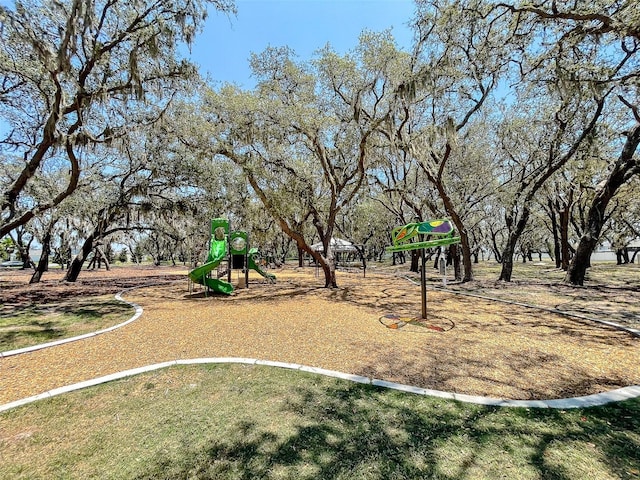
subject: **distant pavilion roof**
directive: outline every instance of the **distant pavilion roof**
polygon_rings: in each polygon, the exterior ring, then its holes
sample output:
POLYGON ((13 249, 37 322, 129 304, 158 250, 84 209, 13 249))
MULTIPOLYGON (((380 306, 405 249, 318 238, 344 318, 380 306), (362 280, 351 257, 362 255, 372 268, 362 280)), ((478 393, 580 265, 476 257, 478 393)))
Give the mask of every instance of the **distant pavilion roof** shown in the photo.
MULTIPOLYGON (((337 253, 346 252, 356 252, 357 250, 355 246, 350 242, 346 240, 335 237, 330 239, 330 246, 333 251, 337 253)), ((311 245, 312 250, 317 251, 323 252, 324 250, 322 242, 311 245)))

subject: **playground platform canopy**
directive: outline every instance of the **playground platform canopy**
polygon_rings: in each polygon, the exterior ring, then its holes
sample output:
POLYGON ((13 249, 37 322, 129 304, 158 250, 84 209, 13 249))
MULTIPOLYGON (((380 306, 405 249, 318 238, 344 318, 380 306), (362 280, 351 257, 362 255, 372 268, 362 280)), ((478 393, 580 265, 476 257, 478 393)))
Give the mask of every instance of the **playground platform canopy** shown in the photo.
MULTIPOLYGON (((334 253, 350 252, 357 252, 356 247, 350 242, 346 240, 334 237, 330 241, 330 246, 334 253)), ((311 245, 312 250, 317 251, 324 252, 324 247, 322 242, 311 245)))

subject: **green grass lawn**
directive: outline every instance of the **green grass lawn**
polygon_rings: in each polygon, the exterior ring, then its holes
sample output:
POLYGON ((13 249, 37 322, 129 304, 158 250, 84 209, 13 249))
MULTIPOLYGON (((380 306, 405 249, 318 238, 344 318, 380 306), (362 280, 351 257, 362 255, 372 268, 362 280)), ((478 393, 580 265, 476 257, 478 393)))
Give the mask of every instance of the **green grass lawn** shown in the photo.
POLYGON ((113 295, 104 295, 91 297, 80 297, 44 303, 32 303, 28 305, 4 305, 0 307, 0 351, 6 351, 30 346, 99 330, 116 324, 125 321, 132 316, 135 310, 129 305, 114 299, 113 295))
POLYGON ((0 478, 23 479, 76 478, 143 479, 437 479, 640 479, 640 399, 603 407, 577 410, 551 410, 485 407, 391 391, 305 373, 260 366, 232 365, 174 367, 41 401, 0 414, 0 478))
MULTIPOLYGON (((132 479, 427 479, 640 479, 640 399, 598 408, 575 410, 516 409, 478 406, 386 390, 305 373, 258 366, 222 365, 174 367, 38 402, 0 414, 0 478, 15 479, 87 478, 132 479)), ((0 308, 0 352, 92 331, 124 321, 133 313, 133 309, 109 296, 79 297, 47 303, 0 308)), ((597 314, 622 312, 637 319, 637 300, 625 286, 637 287, 640 270, 637 266, 596 265, 589 272, 592 289, 539 288, 493 284, 500 266, 485 264, 477 268, 479 282, 468 286, 479 292, 519 300, 526 293, 538 303, 597 314)), ((542 284, 559 282, 563 274, 544 265, 518 265, 513 280, 542 284)))

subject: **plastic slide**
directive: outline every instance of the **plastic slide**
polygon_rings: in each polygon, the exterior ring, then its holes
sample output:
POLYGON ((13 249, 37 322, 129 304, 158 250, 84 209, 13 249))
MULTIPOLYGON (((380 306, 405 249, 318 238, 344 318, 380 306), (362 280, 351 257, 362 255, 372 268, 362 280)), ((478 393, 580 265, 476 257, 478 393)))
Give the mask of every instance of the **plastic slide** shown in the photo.
POLYGON ((259 258, 258 249, 256 248, 251 248, 248 253, 248 264, 249 268, 254 270, 262 276, 272 282, 276 281, 276 276, 263 270, 256 260, 259 258))
POLYGON ((225 281, 218 279, 209 277, 209 273, 216 268, 227 255, 227 243, 226 238, 219 240, 212 236, 209 254, 206 262, 202 265, 189 272, 189 276, 192 281, 207 286, 215 292, 226 294, 231 294, 234 290, 233 285, 225 281))

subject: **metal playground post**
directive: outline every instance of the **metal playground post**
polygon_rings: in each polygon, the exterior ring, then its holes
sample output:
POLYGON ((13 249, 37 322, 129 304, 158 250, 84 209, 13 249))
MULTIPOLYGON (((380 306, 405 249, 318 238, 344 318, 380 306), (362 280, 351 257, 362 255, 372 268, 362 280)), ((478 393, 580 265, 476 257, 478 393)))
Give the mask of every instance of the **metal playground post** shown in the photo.
POLYGON ((451 245, 460 242, 460 236, 453 236, 454 230, 452 224, 448 219, 439 219, 427 221, 411 223, 401 227, 397 227, 392 230, 392 245, 385 250, 391 252, 397 252, 415 250, 421 250, 421 281, 422 319, 427 319, 426 267, 425 269, 426 261, 425 250, 428 248, 451 245), (432 239, 422 240, 423 236, 436 237, 432 239))

